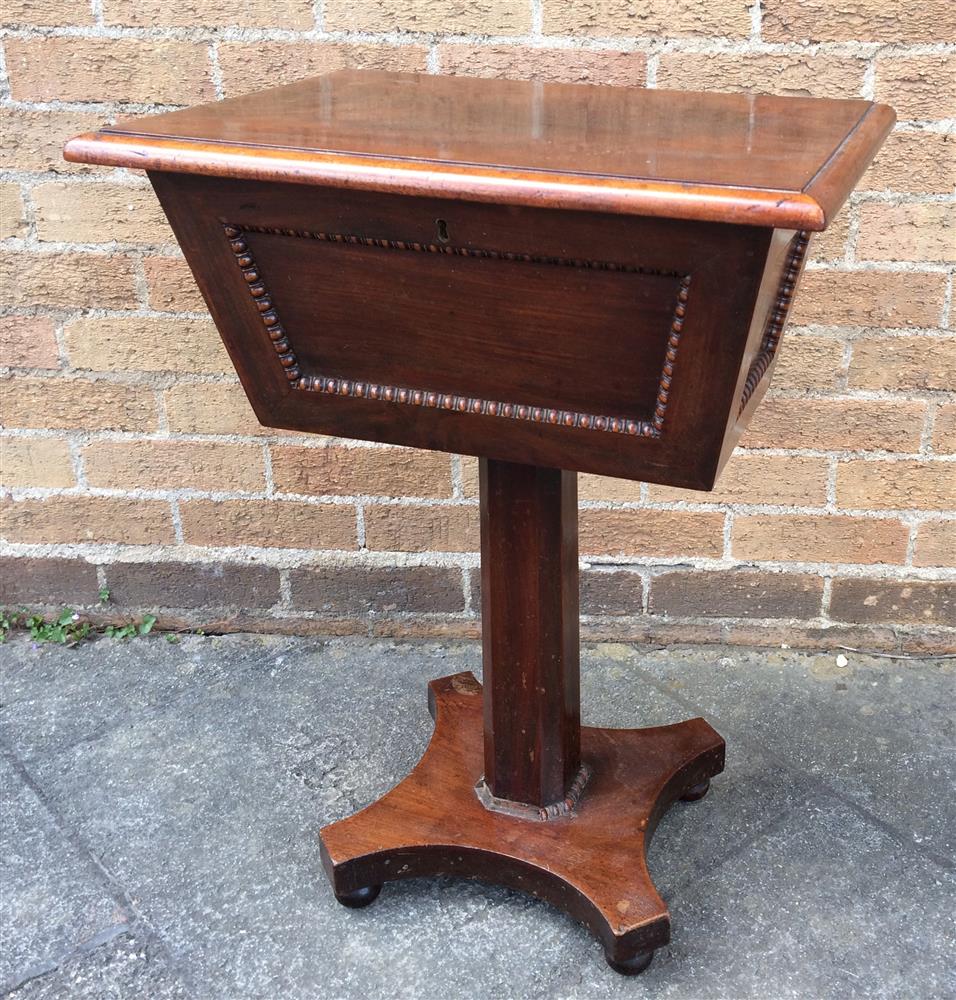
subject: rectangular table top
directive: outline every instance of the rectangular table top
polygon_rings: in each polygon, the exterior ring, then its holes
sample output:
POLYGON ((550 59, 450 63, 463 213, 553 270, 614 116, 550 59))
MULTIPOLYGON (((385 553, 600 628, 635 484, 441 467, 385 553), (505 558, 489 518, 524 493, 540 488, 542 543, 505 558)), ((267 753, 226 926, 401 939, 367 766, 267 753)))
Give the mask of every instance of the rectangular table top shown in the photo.
POLYGON ((341 71, 229 100, 156 116, 127 120, 72 140, 64 151, 67 159, 157 170, 272 180, 493 202, 818 230, 825 228, 862 174, 895 120, 891 108, 863 100, 829 100, 478 79, 364 71, 341 71))

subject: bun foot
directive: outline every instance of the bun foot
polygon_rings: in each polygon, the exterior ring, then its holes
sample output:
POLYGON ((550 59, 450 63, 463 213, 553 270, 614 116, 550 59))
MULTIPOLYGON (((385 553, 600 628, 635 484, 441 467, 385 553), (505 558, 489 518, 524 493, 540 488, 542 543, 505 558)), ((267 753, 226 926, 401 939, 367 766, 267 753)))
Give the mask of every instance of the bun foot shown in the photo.
POLYGON ((615 960, 607 952, 605 955, 608 966, 616 972, 625 976, 635 976, 643 972, 651 963, 654 953, 654 949, 637 952, 632 958, 621 960, 615 960))
POLYGON ((681 796, 681 800, 687 802, 697 801, 703 798, 709 790, 710 786, 710 780, 706 780, 691 787, 681 796))
POLYGON ((392 880, 438 876, 479 879, 535 895, 585 924, 600 941, 609 965, 621 975, 637 975, 651 962, 652 953, 670 940, 670 915, 648 872, 644 854, 657 820, 681 793, 704 792, 707 778, 724 770, 724 741, 699 718, 665 726, 628 730, 585 727, 581 730, 581 757, 594 772, 577 807, 570 814, 532 820, 488 809, 475 790, 483 769, 483 691, 470 672, 432 681, 428 693, 436 727, 424 755, 412 774, 372 805, 321 830, 319 847, 325 872, 342 904, 357 907, 373 901, 381 884, 392 880))
POLYGON ((365 887, 343 894, 336 893, 336 899, 343 906, 354 909, 360 909, 366 907, 376 900, 380 893, 382 887, 380 884, 365 887))

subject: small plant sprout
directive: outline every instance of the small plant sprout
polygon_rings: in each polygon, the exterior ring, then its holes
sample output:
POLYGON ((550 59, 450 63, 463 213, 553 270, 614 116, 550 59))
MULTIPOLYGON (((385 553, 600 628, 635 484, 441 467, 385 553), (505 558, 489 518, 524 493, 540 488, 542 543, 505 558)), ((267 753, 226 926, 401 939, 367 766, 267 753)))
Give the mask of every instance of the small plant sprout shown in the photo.
MULTIPOLYGON (((85 639, 99 635, 113 639, 125 639, 150 634, 158 620, 154 614, 146 614, 138 621, 107 625, 99 630, 72 608, 64 608, 54 617, 50 619, 41 614, 28 614, 25 608, 15 613, 0 607, 0 642, 4 642, 13 627, 22 627, 28 630, 33 641, 38 644, 49 643, 72 646, 85 639)), ((110 590, 104 586, 98 590, 98 601, 104 604, 110 602, 110 590)))

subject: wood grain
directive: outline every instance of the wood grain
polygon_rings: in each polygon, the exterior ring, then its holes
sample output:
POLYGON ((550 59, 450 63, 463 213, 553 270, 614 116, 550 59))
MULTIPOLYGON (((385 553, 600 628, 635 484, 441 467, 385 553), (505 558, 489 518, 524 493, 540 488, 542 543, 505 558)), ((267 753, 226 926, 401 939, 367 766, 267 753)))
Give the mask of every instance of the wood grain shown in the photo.
POLYGON ((376 802, 351 817, 323 828, 320 834, 324 865, 337 895, 344 899, 392 880, 443 874, 477 879, 518 889, 542 898, 585 924, 603 945, 608 962, 621 972, 640 971, 641 960, 670 940, 669 911, 654 886, 644 856, 660 818, 679 797, 698 798, 710 777, 724 769, 724 742, 702 718, 649 729, 621 730, 584 727, 581 734, 581 753, 594 772, 576 808, 571 813, 536 822, 485 809, 474 792, 482 770, 482 687, 469 672, 435 680, 429 686, 429 706, 436 723, 433 737, 421 761, 406 779, 376 802))
POLYGON ((731 94, 710 94, 345 70, 228 101, 144 119, 127 120, 72 140, 66 147, 67 159, 120 166, 468 200, 815 230, 825 229, 863 172, 896 118, 890 108, 860 100, 829 100, 731 94))

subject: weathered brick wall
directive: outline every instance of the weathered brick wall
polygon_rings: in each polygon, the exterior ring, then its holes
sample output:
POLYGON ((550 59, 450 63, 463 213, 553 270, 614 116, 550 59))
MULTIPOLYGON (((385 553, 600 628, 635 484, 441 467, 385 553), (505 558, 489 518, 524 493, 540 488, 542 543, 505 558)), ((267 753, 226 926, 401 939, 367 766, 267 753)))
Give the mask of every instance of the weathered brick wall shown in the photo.
POLYGON ((110 118, 225 97, 345 65, 679 88, 718 88, 880 99, 896 106, 900 124, 831 232, 817 239, 772 391, 716 492, 708 495, 582 476, 583 601, 588 635, 782 642, 843 642, 879 648, 952 648, 956 640, 956 337, 952 299, 956 240, 956 7, 948 0, 761 0, 602 0, 251 0, 243 4, 149 0, 7 0, 3 7, 3 365, 3 603, 92 605, 99 586, 109 586, 119 613, 163 609, 164 622, 393 634, 472 633, 477 630, 477 511, 474 461, 271 433, 256 425, 146 180, 132 173, 67 165, 59 157, 64 138, 110 118))

